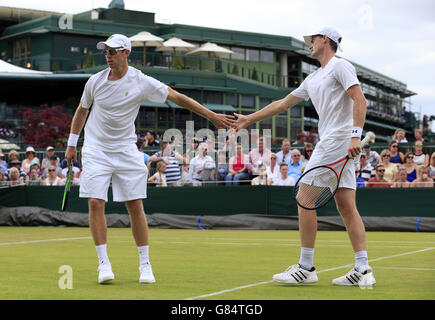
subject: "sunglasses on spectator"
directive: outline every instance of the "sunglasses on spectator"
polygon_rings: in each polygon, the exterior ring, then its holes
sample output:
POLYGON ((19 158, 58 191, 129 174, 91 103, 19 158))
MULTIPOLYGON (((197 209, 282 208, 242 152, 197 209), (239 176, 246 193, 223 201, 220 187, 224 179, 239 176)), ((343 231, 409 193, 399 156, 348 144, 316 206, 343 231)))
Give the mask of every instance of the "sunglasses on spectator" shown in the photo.
POLYGON ((398 148, 398 145, 394 145, 391 147, 395 148, 398 148))
POLYGON ((415 144, 415 146, 423 146, 423 144, 415 144))
POLYGON ((106 55, 111 54, 109 55, 114 55, 119 51, 123 51, 126 49, 120 48, 116 49, 107 49, 103 50, 103 54, 106 55))
POLYGON ((272 157, 270 158, 276 160, 278 158, 274 157, 272 157))
POLYGON ((390 155, 383 155, 383 157, 390 157, 390 155))
POLYGON ((383 169, 379 169, 381 170, 375 170, 378 172, 385 172, 385 170, 383 169))
POLYGON ((409 159, 413 159, 415 157, 411 156, 406 157, 409 159))
POLYGON ((48 169, 48 172, 54 172, 56 170, 54 169, 48 169))
POLYGON ((306 152, 313 152, 313 150, 306 150, 306 152))

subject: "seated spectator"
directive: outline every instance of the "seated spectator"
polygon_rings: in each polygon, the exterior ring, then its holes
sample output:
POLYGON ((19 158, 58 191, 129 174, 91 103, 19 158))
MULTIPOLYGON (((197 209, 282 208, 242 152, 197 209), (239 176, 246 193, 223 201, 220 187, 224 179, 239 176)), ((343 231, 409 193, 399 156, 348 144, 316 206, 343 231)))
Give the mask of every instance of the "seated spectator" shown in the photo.
POLYGON ((355 174, 356 178, 357 188, 363 188, 365 187, 365 183, 366 181, 361 177, 360 172, 360 165, 357 164, 355 167, 355 174))
POLYGON ((48 176, 48 168, 50 165, 56 167, 56 174, 58 177, 62 177, 62 170, 59 165, 60 162, 58 160, 59 158, 53 155, 53 156, 50 157, 49 162, 49 163, 43 171, 42 174, 45 178, 48 176))
MULTIPOLYGON (((19 153, 15 150, 11 150, 8 154, 8 160, 9 164, 12 160, 19 160, 19 153)), ((21 160, 20 163, 21 165, 21 160)))
POLYGON ((159 161, 156 166, 157 170, 157 171, 153 176, 148 179, 148 182, 154 183, 157 187, 167 187, 167 181, 165 172, 166 172, 167 167, 165 162, 163 161, 159 161))
POLYGON ((267 166, 266 169, 266 173, 268 184, 268 185, 272 185, 274 179, 280 176, 280 169, 278 164, 277 163, 277 157, 275 153, 272 153, 270 159, 271 159, 270 166, 267 166))
POLYGON ((61 178, 56 175, 56 167, 51 165, 48 168, 48 177, 47 177, 42 181, 41 185, 46 186, 59 186, 60 184, 61 178))
POLYGON ((405 131, 401 129, 397 129, 394 134, 392 139, 399 143, 408 143, 408 140, 407 142, 405 131))
POLYGON ((252 186, 263 185, 267 185, 266 173, 266 169, 264 165, 263 164, 258 167, 258 176, 253 179, 252 178, 251 184, 252 186))
POLYGON ((296 139, 293 143, 293 145, 302 145, 306 144, 306 135, 303 133, 298 133, 296 137, 296 139))
POLYGON ((282 142, 281 150, 280 151, 276 153, 277 157, 277 164, 279 165, 284 162, 288 165, 289 165, 291 160, 290 145, 290 141, 286 139, 285 138, 282 142))
POLYGON ((1 170, 0 172, 0 187, 8 186, 7 185, 7 181, 5 176, 3 172, 1 170))
POLYGON ((384 179, 389 182, 393 182, 396 177, 396 174, 398 170, 397 165, 396 163, 391 163, 390 160, 390 152, 386 149, 384 149, 381 153, 380 157, 381 161, 381 164, 384 166, 385 172, 383 176, 384 179))
POLYGON ((367 157, 365 153, 361 153, 360 158, 359 174, 361 179, 362 179, 365 181, 367 181, 375 176, 375 170, 367 160, 367 157))
POLYGON ((371 150, 371 148, 370 144, 368 144, 364 146, 363 151, 367 156, 367 163, 368 161, 373 168, 374 168, 378 165, 380 158, 379 154, 375 151, 371 150))
POLYGON ((25 185, 25 180, 22 176, 21 178, 18 168, 13 167, 9 169, 8 187, 9 186, 20 186, 25 185))
POLYGON ((402 152, 399 152, 399 142, 398 144, 395 140, 391 140, 389 144, 390 162, 392 163, 396 163, 400 164, 404 162, 404 156, 402 152))
POLYGON ((429 142, 429 141, 426 137, 426 140, 423 136, 423 131, 419 129, 415 129, 414 132, 414 136, 416 141, 419 140, 420 140, 424 142, 429 142))
POLYGON ((259 174, 258 172, 258 168, 261 164, 266 166, 270 165, 270 160, 271 150, 267 148, 264 147, 264 139, 263 137, 259 137, 258 142, 258 148, 255 148, 250 151, 248 155, 248 165, 247 165, 249 173, 254 176, 259 174))
POLYGON ((388 188, 390 187, 390 183, 388 183, 388 181, 384 179, 385 169, 384 165, 380 164, 376 166, 376 174, 374 178, 368 179, 370 180, 366 183, 366 187, 368 188, 372 187, 373 188, 388 188))
POLYGON ((413 186, 418 188, 429 187, 433 187, 434 185, 434 180, 429 176, 429 172, 428 167, 420 166, 417 170, 417 179, 412 182, 413 186))
POLYGON ((21 167, 26 173, 27 174, 30 170, 30 165, 33 160, 35 160, 40 166, 40 160, 36 157, 36 153, 34 148, 31 146, 30 146, 26 148, 26 159, 23 160, 21 166, 21 167))
POLYGON ((429 154, 424 154, 423 151, 423 141, 421 140, 417 140, 414 144, 414 154, 413 152, 414 158, 414 163, 418 166, 429 166, 429 154))
POLYGON ((229 171, 229 168, 227 160, 226 153, 224 152, 219 152, 218 157, 218 163, 216 175, 216 181, 225 181, 225 179, 229 171))
POLYGON ((161 151, 157 152, 149 158, 149 161, 152 162, 164 161, 166 165, 165 175, 168 186, 176 186, 181 179, 181 173, 180 168, 178 164, 183 162, 183 157, 177 152, 172 150, 172 148, 168 141, 162 141, 160 144, 161 151))
POLYGON ((17 160, 19 159, 14 159, 9 162, 9 168, 5 175, 8 181, 9 179, 10 169, 12 168, 16 168, 18 171, 20 177, 24 182, 25 180, 27 175, 21 167, 21 161, 17 160))
MULTIPOLYGON (((61 174, 60 178, 63 179, 65 179, 67 176, 69 168, 67 167, 63 168, 65 169, 61 169, 61 174)), ((74 166, 72 168, 73 172, 72 177, 75 177, 77 173, 81 172, 80 171, 80 169, 78 167, 74 166)), ((50 167, 55 167, 56 172, 56 176, 58 171, 57 169, 58 168, 53 165, 50 165, 50 167)))
MULTIPOLYGON (((31 162, 30 168, 31 169, 29 170, 35 169, 37 170, 37 174, 38 176, 42 176, 43 174, 40 170, 39 164, 34 160, 31 162)), ((30 170, 29 172, 27 175, 29 178, 30 176, 30 170)))
POLYGON ((307 163, 310 159, 314 150, 314 145, 311 143, 306 143, 304 146, 302 154, 301 161, 307 163))
POLYGON ((3 174, 3 176, 6 172, 8 168, 8 166, 7 162, 3 159, 4 155, 1 149, 0 150, 0 172, 4 173, 3 174))
POLYGON ((148 131, 145 136, 144 140, 144 147, 149 147, 158 146, 160 145, 160 141, 156 139, 156 135, 155 132, 149 131, 148 131))
POLYGON ((54 147, 50 146, 49 145, 46 149, 45 155, 42 161, 41 166, 41 171, 44 172, 46 168, 48 168, 49 165, 53 165, 53 163, 49 160, 53 157, 55 157, 57 161, 55 165, 58 167, 59 167, 60 162, 60 158, 59 158, 55 156, 54 147))
POLYGON ((189 163, 183 163, 181 169, 181 179, 179 182, 179 186, 191 185, 191 181, 189 179, 189 170, 190 166, 189 163))
POLYGON ((288 164, 288 174, 293 180, 297 181, 302 174, 301 168, 306 164, 300 160, 301 158, 301 154, 299 150, 298 149, 294 149, 291 153, 291 161, 289 166, 288 164))
POLYGON ((189 170, 189 180, 192 184, 192 186, 201 186, 203 181, 207 181, 214 180, 214 175, 216 167, 214 160, 209 156, 207 154, 208 149, 206 143, 201 143, 198 147, 196 156, 190 161, 189 170))
POLYGON ((195 157, 197 150, 198 147, 201 142, 199 139, 195 138, 193 139, 193 144, 189 144, 185 147, 187 148, 186 153, 189 157, 195 157))
POLYGON ((407 173, 405 168, 404 167, 400 167, 398 170, 397 178, 395 182, 393 183, 391 187, 394 188, 408 188, 412 186, 412 185, 407 179, 407 173))
POLYGON ((407 181, 410 182, 414 181, 417 177, 417 166, 414 162, 414 155, 411 153, 413 152, 407 152, 404 157, 405 161, 405 162, 403 166, 407 174, 407 181))
POLYGON ((294 186, 296 182, 292 177, 288 175, 288 165, 285 163, 281 163, 280 166, 280 176, 279 176, 273 181, 272 185, 275 186, 294 186))
POLYGON ((433 179, 435 179, 435 152, 433 152, 430 159, 430 177, 433 179))
POLYGON ((29 176, 27 176, 26 181, 26 185, 31 186, 37 185, 41 185, 42 181, 42 179, 40 175, 38 175, 38 172, 36 168, 32 168, 29 173, 29 176))
POLYGON ((236 155, 230 158, 229 165, 229 172, 226 177, 226 186, 239 185, 239 181, 244 180, 248 180, 249 176, 247 167, 248 161, 248 156, 242 152, 242 146, 239 144, 237 144, 236 149, 236 155))

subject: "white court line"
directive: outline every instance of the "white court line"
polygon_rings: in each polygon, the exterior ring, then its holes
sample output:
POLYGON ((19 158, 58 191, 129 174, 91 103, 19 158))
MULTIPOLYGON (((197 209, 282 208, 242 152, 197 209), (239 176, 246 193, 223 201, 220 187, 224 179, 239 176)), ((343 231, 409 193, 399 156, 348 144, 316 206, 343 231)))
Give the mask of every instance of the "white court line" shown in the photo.
POLYGON ((37 240, 33 240, 14 242, 6 242, 0 243, 0 246, 15 245, 27 244, 38 243, 50 242, 61 241, 81 240, 85 240, 92 239, 92 237, 78 237, 74 238, 65 238, 49 239, 37 240))
MULTIPOLYGON (((182 299, 185 300, 192 300, 209 297, 218 295, 243 289, 247 288, 261 285, 271 283, 274 281, 272 280, 268 280, 270 281, 265 281, 237 287, 216 292, 208 294, 182 299)), ((420 250, 414 251, 383 257, 378 258, 369 260, 369 262, 373 262, 403 256, 418 253, 435 249, 435 247, 430 247, 432 248, 427 248, 420 250)), ((345 265, 322 270, 317 272, 318 273, 326 272, 341 269, 351 267, 355 265, 353 264, 349 264, 345 265)))
POLYGON ((397 270, 407 270, 424 271, 435 271, 435 268, 416 268, 398 267, 383 267, 377 266, 376 269, 380 269, 397 270))

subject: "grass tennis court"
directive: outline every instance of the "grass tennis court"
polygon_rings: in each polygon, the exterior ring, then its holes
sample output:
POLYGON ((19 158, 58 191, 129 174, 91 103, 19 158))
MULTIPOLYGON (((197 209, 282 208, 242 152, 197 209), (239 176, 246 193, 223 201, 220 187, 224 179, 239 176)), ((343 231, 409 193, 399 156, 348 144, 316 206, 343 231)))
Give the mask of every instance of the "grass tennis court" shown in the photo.
POLYGON ((116 279, 111 285, 99 285, 97 281, 97 261, 95 249, 88 228, 58 227, 0 227, 0 299, 146 299, 166 300, 191 299, 235 300, 330 299, 416 299, 420 300, 435 299, 435 234, 429 233, 367 232, 369 263, 374 269, 377 285, 371 290, 362 290, 357 287, 336 287, 331 285, 332 279, 347 272, 354 260, 346 232, 323 231, 318 233, 314 263, 318 271, 319 283, 288 286, 271 282, 272 274, 281 272, 290 264, 297 263, 299 258, 299 236, 297 231, 186 230, 169 229, 150 229, 151 244, 150 255, 157 283, 149 285, 139 285, 138 280, 138 255, 130 229, 112 228, 108 229, 108 251, 116 279), (72 269, 73 289, 60 289, 58 283, 62 274, 58 273, 61 265, 69 265, 72 269))

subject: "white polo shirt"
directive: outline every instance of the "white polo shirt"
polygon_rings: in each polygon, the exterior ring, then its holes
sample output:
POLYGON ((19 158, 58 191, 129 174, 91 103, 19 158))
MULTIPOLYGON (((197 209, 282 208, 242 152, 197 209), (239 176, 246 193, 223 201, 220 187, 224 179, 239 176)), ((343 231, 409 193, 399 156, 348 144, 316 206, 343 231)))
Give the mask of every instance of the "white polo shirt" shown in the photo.
POLYGON ((297 89, 291 92, 292 95, 307 100, 310 98, 319 116, 318 128, 320 139, 337 139, 339 140, 350 139, 351 131, 353 124, 353 101, 346 92, 350 87, 359 83, 354 65, 343 59, 333 57, 324 68, 319 68, 305 79, 297 89))
POLYGON ((166 85, 155 79, 145 75, 141 71, 129 66, 127 72, 121 79, 113 81, 108 79, 110 68, 105 69, 98 73, 91 76, 85 86, 81 101, 83 109, 92 107, 85 128, 85 133, 84 146, 111 152, 127 150, 131 145, 136 143, 137 139, 135 132, 135 127, 134 123, 140 108, 141 103, 145 100, 158 103, 164 103, 168 95, 168 89, 166 85))

